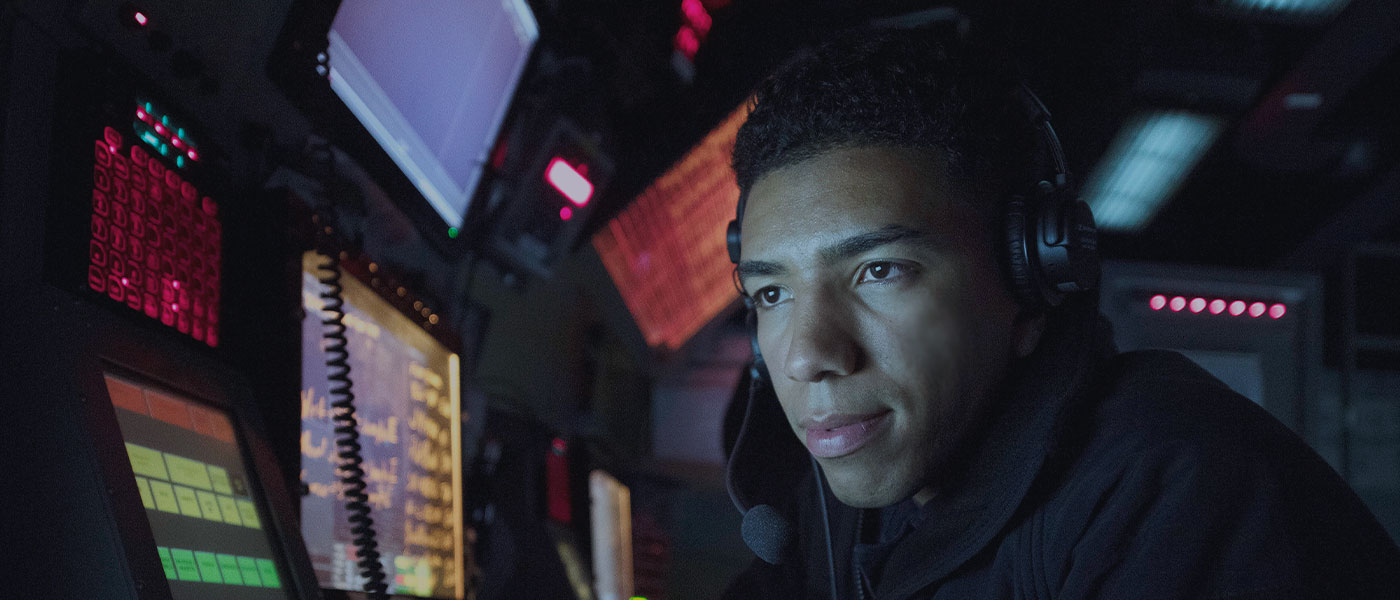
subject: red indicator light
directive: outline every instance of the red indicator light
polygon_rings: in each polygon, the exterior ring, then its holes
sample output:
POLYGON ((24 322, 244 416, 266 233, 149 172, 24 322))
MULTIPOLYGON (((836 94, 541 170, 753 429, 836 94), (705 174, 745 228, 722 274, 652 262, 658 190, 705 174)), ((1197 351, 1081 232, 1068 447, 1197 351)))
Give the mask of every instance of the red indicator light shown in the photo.
POLYGON ((1152 310, 1156 311, 1160 310, 1166 306, 1167 300, 1165 296, 1161 294, 1152 296, 1149 302, 1149 305, 1152 310))
POLYGON ((145 122, 149 122, 150 118, 149 114, 142 109, 138 107, 136 114, 138 120, 145 122))
POLYGON ((134 13, 134 19, 137 24, 141 26, 146 26, 148 23, 148 19, 146 15, 142 12, 139 11, 134 13))
POLYGON ((186 154, 190 160, 194 161, 198 161, 199 159, 197 152, 192 148, 187 151, 186 154))
POLYGON ((156 123, 154 127, 155 132, 161 135, 166 135, 168 132, 162 124, 156 123))
POLYGON ((126 277, 122 277, 121 280, 121 284, 124 286, 129 286, 130 284, 129 279, 126 277))
POLYGON ((1223 313, 1226 308, 1226 302, 1221 299, 1214 299, 1209 304, 1209 312, 1216 315, 1223 313))
POLYGON ((552 186, 570 200, 575 205, 581 207, 586 205, 591 198, 594 187, 580 172, 561 158, 555 157, 551 161, 546 171, 546 179, 552 186))
POLYGON ((172 145, 177 148, 182 148, 184 145, 183 141, 178 137, 174 137, 171 141, 172 145))
POLYGON ((178 304, 174 303, 173 302, 170 306, 170 307, 173 312, 179 312, 179 308, 178 304))
POLYGON ((1282 317, 1286 314, 1286 306, 1283 304, 1274 304, 1269 309, 1269 316, 1274 319, 1278 319, 1282 317))
POLYGON ((1179 296, 1171 298, 1169 305, 1171 311, 1178 312, 1184 309, 1187 303, 1185 298, 1179 296))
POLYGON ((1249 307, 1249 313, 1251 317, 1258 317, 1262 315, 1266 312, 1266 305, 1261 302, 1254 302, 1249 307))
POLYGON ((178 290, 181 286, 180 287, 180 282, 177 280, 172 282, 172 286, 173 288, 178 290))
POLYGON ((1229 311, 1232 316, 1238 316, 1244 313, 1246 309, 1246 303, 1242 301, 1237 300, 1230 303, 1229 307, 1229 311))
POLYGON ((1191 300, 1189 306, 1192 313, 1201 313, 1206 307, 1207 303, 1204 298, 1197 297, 1191 300))
POLYGON ((570 207, 566 206, 560 209, 559 214, 561 220, 566 221, 571 220, 573 215, 573 211, 570 207))
POLYGON ((698 51, 699 41, 698 37, 695 31, 688 26, 682 26, 678 31, 674 40, 675 47, 688 59, 693 60, 698 51))

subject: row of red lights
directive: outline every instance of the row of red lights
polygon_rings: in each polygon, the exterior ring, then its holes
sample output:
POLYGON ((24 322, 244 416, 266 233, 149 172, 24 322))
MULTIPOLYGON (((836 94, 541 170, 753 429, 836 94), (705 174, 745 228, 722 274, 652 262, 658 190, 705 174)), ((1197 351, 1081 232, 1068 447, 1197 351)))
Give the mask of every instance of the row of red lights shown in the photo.
POLYGON ((169 140, 172 146, 184 152, 191 161, 199 161, 199 155, 196 148, 164 125, 163 120, 156 118, 139 105, 136 111, 137 119, 151 126, 155 133, 169 140))
POLYGON ((1180 312, 1187 310, 1192 313, 1208 312, 1213 315, 1227 313, 1232 316, 1240 316, 1244 314, 1257 318, 1266 314, 1273 319, 1280 319, 1287 313, 1287 306, 1281 303, 1268 304, 1257 301, 1250 303, 1240 300, 1208 299, 1201 297, 1188 298, 1181 296, 1169 297, 1160 294, 1150 297, 1149 306, 1154 312, 1167 309, 1173 312, 1180 312))

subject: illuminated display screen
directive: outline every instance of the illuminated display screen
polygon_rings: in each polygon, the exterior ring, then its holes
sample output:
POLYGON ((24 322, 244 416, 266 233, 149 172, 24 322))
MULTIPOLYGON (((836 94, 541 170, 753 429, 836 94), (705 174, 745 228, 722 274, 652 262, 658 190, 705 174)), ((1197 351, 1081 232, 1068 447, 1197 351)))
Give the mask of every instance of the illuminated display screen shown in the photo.
POLYGON ((258 500, 254 498, 249 469, 244 463, 231 421, 225 413, 128 378, 106 374, 106 383, 163 569, 174 600, 288 599, 285 576, 279 569, 258 500))
POLYGON ((725 243, 726 226, 734 218, 739 192, 730 164, 736 134, 747 115, 746 105, 736 110, 670 169, 649 186, 628 208, 593 236, 593 244, 649 345, 676 349, 737 297, 725 243))
POLYGON ((538 38, 538 28, 525 0, 414 0, 410 8, 392 9, 372 0, 346 0, 341 3, 327 38, 331 87, 450 227, 460 226, 533 45, 538 38))
MULTIPOLYGON (((390 593, 439 598, 464 597, 461 492, 459 358, 352 276, 342 276, 349 359, 370 504, 390 593)), ((301 477, 311 493, 302 499, 302 532, 317 578, 323 587, 350 590, 363 590, 339 477, 332 410, 323 334, 321 285, 316 276, 319 256, 308 252, 303 261, 303 300, 307 315, 303 323, 301 477)))

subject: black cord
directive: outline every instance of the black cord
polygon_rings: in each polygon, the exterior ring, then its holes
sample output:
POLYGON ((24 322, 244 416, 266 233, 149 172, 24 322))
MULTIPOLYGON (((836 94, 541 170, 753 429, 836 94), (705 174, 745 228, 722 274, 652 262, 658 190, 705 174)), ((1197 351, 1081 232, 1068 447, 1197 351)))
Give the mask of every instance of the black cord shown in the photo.
POLYGON ((387 577, 382 566, 368 500, 357 420, 355 415, 353 385, 350 375, 348 340, 345 334, 343 290, 338 252, 324 248, 318 250, 328 261, 318 267, 324 274, 319 281, 325 288, 320 295, 324 302, 324 311, 332 315, 323 319, 326 359, 335 426, 337 452, 341 462, 340 469, 353 540, 357 553, 360 576, 366 578, 364 590, 373 600, 387 600, 387 577))
POLYGON ((835 575, 834 556, 828 509, 822 480, 823 476, 815 459, 809 455, 815 477, 822 515, 824 529, 831 599, 835 600, 839 598, 835 575))

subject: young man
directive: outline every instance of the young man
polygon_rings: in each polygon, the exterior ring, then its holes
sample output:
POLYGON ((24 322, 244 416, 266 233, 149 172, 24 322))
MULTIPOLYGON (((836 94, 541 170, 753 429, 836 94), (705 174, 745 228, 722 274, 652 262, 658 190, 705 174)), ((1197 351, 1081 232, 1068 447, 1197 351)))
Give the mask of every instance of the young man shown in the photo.
POLYGON ((1048 288, 1016 238, 1036 224, 1037 182, 1055 177, 1047 126, 1003 63, 971 49, 955 53, 916 31, 846 37, 791 61, 762 86, 734 149, 734 165, 742 196, 733 245, 742 292, 754 311, 756 345, 766 366, 729 465, 731 490, 747 513, 745 537, 763 557, 734 580, 727 595, 736 598, 1400 598, 1400 550, 1336 473, 1285 426, 1177 353, 1115 353, 1092 290, 1060 297, 1075 285, 1048 288))

